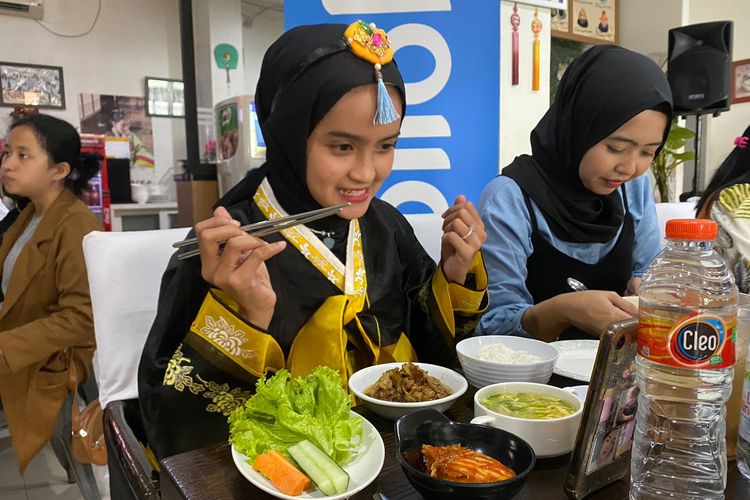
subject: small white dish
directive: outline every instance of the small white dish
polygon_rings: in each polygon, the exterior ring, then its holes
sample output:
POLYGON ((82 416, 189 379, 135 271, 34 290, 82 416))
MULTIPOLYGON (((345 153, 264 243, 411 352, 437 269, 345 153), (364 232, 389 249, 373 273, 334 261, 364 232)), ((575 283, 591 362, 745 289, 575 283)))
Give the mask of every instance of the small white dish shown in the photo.
POLYGON ((579 385, 577 386, 572 386, 563 388, 563 390, 570 392, 576 395, 581 401, 581 402, 585 402, 588 391, 589 385, 579 385))
POLYGON ((356 372, 349 378, 348 385, 352 393, 362 401, 363 405, 371 411, 387 419, 396 420, 407 413, 422 409, 430 408, 443 412, 452 406, 457 399, 467 391, 468 384, 465 378, 457 372, 441 366, 417 362, 413 363, 432 376, 438 379, 447 387, 453 391, 451 395, 436 400, 420 402, 394 402, 377 399, 366 395, 365 390, 377 382, 380 377, 385 371, 401 367, 405 363, 397 362, 370 366, 356 372))
POLYGON ((243 476, 249 480, 253 485, 265 492, 277 498, 288 500, 307 499, 315 499, 338 500, 346 499, 365 488, 377 478, 384 464, 385 450, 381 436, 371 423, 356 413, 351 414, 362 419, 363 437, 363 443, 361 451, 350 461, 341 466, 350 475, 349 487, 346 492, 336 495, 326 496, 318 489, 314 485, 299 496, 291 496, 283 494, 269 481, 261 474, 252 467, 247 456, 237 451, 234 446, 231 447, 234 464, 243 476))
POLYGON ((591 339, 581 339, 579 340, 573 340, 559 341, 550 343, 560 354, 554 369, 555 374, 576 380, 585 382, 589 382, 598 350, 599 341, 591 339))

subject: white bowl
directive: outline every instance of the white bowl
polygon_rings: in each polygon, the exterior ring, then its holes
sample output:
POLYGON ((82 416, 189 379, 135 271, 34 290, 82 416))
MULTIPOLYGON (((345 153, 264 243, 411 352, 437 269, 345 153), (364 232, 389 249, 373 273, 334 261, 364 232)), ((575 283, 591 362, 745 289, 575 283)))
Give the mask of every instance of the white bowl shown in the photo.
POLYGON ((574 447, 583 408, 584 402, 572 392, 551 386, 537 383, 510 382, 487 386, 477 391, 474 397, 474 411, 475 417, 470 423, 490 425, 510 432, 519 436, 530 444, 538 457, 552 457, 569 453, 574 447), (525 419, 500 414, 484 407, 480 401, 492 395, 510 392, 526 392, 552 396, 560 399, 574 406, 576 410, 573 414, 563 417, 551 419, 525 419))
MULTIPOLYGON (((493 378, 484 378, 480 376, 477 376, 466 373, 465 376, 470 385, 476 388, 481 388, 499 383, 493 378)), ((506 379, 505 382, 527 382, 543 384, 547 383, 551 377, 551 373, 533 377, 521 377, 517 379, 506 379)))
POLYGON ((441 366, 423 363, 413 363, 429 374, 437 378, 447 387, 454 391, 451 395, 437 400, 421 402, 392 402, 378 399, 365 395, 364 391, 375 383, 385 371, 401 367, 404 363, 397 362, 370 366, 355 372, 348 380, 349 389, 361 400, 365 407, 384 418, 395 420, 407 413, 421 409, 430 408, 443 412, 452 406, 456 399, 465 393, 468 387, 466 379, 455 371, 441 366))
POLYGON ((559 353, 555 348, 544 342, 538 340, 521 337, 509 336, 481 336, 465 339, 457 344, 456 349, 459 361, 467 378, 474 386, 479 387, 495 383, 515 381, 521 381, 545 383, 551 378, 559 353), (494 344, 500 344, 517 351, 523 351, 541 358, 540 362, 519 364, 499 363, 477 359, 478 353, 483 347, 494 344))

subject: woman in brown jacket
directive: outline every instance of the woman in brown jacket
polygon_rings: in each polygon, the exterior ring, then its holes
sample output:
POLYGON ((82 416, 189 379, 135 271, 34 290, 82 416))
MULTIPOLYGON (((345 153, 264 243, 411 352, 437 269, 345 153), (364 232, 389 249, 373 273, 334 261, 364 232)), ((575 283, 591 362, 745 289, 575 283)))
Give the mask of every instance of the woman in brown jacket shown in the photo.
POLYGON ((79 135, 69 123, 47 115, 31 115, 12 123, 0 164, 0 180, 6 193, 27 198, 30 202, 5 234, 0 245, 0 376, 0 395, 21 472, 51 438, 62 406, 66 399, 69 364, 74 360, 81 378, 87 374, 95 346, 91 304, 81 239, 89 232, 99 228, 99 222, 78 196, 98 170, 96 158, 81 158, 79 135))

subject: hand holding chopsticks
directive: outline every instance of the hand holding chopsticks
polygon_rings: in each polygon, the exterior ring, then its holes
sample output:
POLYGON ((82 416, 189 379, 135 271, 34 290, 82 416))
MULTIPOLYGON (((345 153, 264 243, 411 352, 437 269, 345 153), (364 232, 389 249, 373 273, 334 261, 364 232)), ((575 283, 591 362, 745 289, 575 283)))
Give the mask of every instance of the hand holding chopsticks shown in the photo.
MULTIPOLYGON (((238 228, 255 237, 260 237, 272 234, 284 229, 330 216, 336 214, 349 205, 348 203, 338 205, 310 211, 276 219, 272 219, 243 226, 238 228)), ((180 248, 198 243, 198 238, 193 238, 174 243, 172 247, 180 248)), ((178 259, 183 260, 200 254, 200 248, 178 254, 178 259)))

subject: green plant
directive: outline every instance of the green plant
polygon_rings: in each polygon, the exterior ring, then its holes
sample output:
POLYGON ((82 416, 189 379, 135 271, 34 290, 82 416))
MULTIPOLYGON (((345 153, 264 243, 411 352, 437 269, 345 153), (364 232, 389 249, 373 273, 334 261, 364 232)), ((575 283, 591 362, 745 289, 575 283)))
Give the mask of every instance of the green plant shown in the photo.
POLYGON ((678 125, 677 119, 673 119, 671 126, 670 131, 663 147, 652 163, 651 168, 660 197, 660 202, 669 202, 669 194, 668 183, 669 179, 677 167, 686 161, 694 159, 695 155, 694 151, 682 151, 687 141, 695 136, 695 132, 687 128, 678 125))

